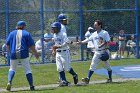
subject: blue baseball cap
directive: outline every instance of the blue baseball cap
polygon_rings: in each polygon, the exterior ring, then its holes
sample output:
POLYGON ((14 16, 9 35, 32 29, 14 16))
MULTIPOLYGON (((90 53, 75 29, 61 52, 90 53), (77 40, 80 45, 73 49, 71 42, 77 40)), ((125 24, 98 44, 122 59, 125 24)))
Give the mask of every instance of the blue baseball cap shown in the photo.
POLYGON ((64 14, 59 14, 58 19, 58 21, 67 20, 67 16, 64 14))
POLYGON ((26 26, 26 22, 24 21, 18 21, 17 24, 17 26, 26 26))

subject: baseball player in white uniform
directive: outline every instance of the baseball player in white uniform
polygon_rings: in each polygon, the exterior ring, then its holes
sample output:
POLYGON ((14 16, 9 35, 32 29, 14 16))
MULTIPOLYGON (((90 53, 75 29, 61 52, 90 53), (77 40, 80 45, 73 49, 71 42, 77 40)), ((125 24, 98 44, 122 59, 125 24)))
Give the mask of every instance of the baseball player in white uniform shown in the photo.
MULTIPOLYGON (((35 47, 35 48, 40 55, 42 52, 42 47, 41 40, 40 38, 37 42, 36 40, 35 47)), ((46 43, 45 41, 44 44, 46 43)))
POLYGON ((6 44, 3 44, 2 47, 2 56, 6 57, 5 58, 5 65, 7 63, 7 59, 8 55, 6 49, 6 44))
POLYGON ((58 16, 58 20, 61 24, 61 31, 65 32, 67 35, 66 27, 65 27, 67 24, 67 16, 64 14, 59 14, 58 16))
MULTIPOLYGON (((92 57, 94 53, 93 46, 94 48, 93 41, 89 41, 87 44, 86 55, 86 60, 89 60, 89 53, 92 57)), ((94 29, 92 27, 88 27, 88 30, 85 34, 85 39, 88 39, 93 33, 94 29)))
MULTIPOLYGON (((55 58, 53 56, 51 61, 52 51, 52 47, 54 44, 55 43, 51 41, 47 42, 44 41, 44 42, 45 56, 46 60, 50 61, 55 62, 55 58)), ((36 49, 39 54, 41 55, 42 51, 42 47, 41 40, 40 38, 37 42, 36 40, 35 47, 36 49)), ((44 38, 47 39, 49 39, 53 38, 53 34, 51 32, 50 34, 46 33, 45 35, 44 33, 44 38)))
POLYGON ((65 76, 65 71, 67 71, 71 74, 73 75, 74 83, 75 84, 79 83, 78 82, 78 76, 70 65, 71 61, 70 52, 68 44, 70 43, 68 37, 67 39, 67 34, 65 32, 61 31, 61 23, 59 22, 55 22, 50 26, 52 27, 52 31, 54 34, 54 38, 52 39, 55 43, 55 45, 53 47, 53 56, 56 52, 56 61, 57 71, 58 71, 62 82, 61 82, 59 86, 68 86, 68 83, 65 76))
MULTIPOLYGON (((85 43, 86 43, 91 40, 92 40, 94 45, 95 51, 94 55, 92 59, 92 60, 88 74, 89 75, 85 78, 82 78, 82 81, 87 84, 89 83, 91 77, 99 63, 101 59, 102 54, 106 53, 106 51, 109 55, 109 50, 107 49, 107 45, 110 40, 110 36, 109 36, 108 32, 102 29, 102 22, 99 20, 95 20, 94 25, 95 30, 96 30, 89 38, 82 41, 79 41, 78 44, 85 43)), ((108 73, 109 77, 107 81, 108 83, 112 82, 112 71, 111 67, 109 63, 109 58, 108 56, 108 60, 103 61, 108 71, 108 73)))
MULTIPOLYGON (((50 60, 52 63, 55 63, 55 56, 52 56, 52 48, 54 44, 54 42, 52 41, 50 41, 45 44, 45 48, 46 56, 45 54, 46 59, 50 60)), ((53 33, 45 33, 44 36, 45 39, 52 39, 53 37, 53 33)))

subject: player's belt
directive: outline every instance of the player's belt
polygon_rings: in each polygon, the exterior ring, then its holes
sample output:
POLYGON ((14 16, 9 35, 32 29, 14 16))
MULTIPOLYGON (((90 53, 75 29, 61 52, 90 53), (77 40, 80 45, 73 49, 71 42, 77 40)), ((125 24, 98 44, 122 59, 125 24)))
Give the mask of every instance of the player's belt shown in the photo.
POLYGON ((98 51, 107 50, 109 48, 104 48, 106 49, 96 50, 98 51))
POLYGON ((68 50, 57 50, 57 52, 63 52, 68 50))

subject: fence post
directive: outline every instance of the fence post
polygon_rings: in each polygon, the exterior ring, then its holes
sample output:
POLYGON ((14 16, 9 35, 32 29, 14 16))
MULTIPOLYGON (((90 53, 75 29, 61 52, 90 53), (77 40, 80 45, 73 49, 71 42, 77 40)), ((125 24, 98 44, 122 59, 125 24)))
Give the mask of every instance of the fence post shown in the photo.
MULTIPOLYGON (((83 8, 82 1, 82 0, 79 0, 80 4, 80 40, 83 40, 83 9, 82 6, 83 8)), ((81 59, 83 62, 84 58, 84 49, 83 45, 80 46, 81 55, 81 59)))
MULTIPOLYGON (((8 37, 9 33, 9 0, 6 0, 5 4, 6 2, 6 11, 5 9, 6 15, 6 39, 8 37)), ((10 65, 10 56, 8 55, 7 57, 8 65, 10 65)), ((5 43, 6 43, 6 42, 5 41, 5 43)), ((6 49, 6 51, 7 51, 7 50, 6 49)))
MULTIPOLYGON (((43 0, 40 0, 40 25, 41 29, 40 27, 41 31, 41 38, 44 38, 44 13, 43 4, 43 0)), ((41 39, 42 47, 42 63, 44 63, 44 46, 43 39, 41 39)))
POLYGON ((139 26, 138 22, 139 20, 138 15, 139 17, 138 13, 139 11, 138 4, 138 0, 135 0, 135 8, 136 16, 135 14, 136 20, 136 58, 140 58, 139 51, 139 30, 138 27, 139 29, 138 25, 139 26))

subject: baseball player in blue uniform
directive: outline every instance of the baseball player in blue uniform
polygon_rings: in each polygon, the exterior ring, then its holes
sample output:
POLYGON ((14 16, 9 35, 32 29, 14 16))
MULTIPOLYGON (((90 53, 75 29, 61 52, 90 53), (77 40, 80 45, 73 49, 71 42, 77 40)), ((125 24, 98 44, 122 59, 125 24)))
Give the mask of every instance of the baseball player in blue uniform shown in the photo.
POLYGON ((9 91, 11 90, 12 82, 13 79, 15 74, 18 63, 21 62, 21 63, 24 68, 27 80, 28 80, 30 86, 30 90, 35 90, 33 83, 33 80, 31 68, 29 62, 29 48, 31 49, 37 59, 39 58, 39 57, 36 50, 35 49, 35 45, 34 41, 31 36, 30 33, 25 30, 26 24, 24 21, 21 21, 17 22, 16 30, 15 30, 11 32, 10 33, 6 41, 7 49, 10 55, 10 67, 8 75, 8 81, 7 88, 5 88, 9 91))
POLYGON ((52 31, 54 34, 54 38, 52 39, 55 43, 54 47, 53 45, 53 50, 52 54, 54 55, 56 52, 56 62, 57 70, 59 73, 61 80, 61 82, 59 86, 68 86, 68 83, 65 76, 65 71, 67 71, 71 74, 73 75, 74 83, 75 84, 79 83, 78 82, 78 76, 70 65, 71 60, 70 56, 69 45, 68 47, 69 41, 68 37, 67 39, 67 34, 63 31, 61 31, 61 23, 59 22, 55 22, 50 26, 52 27, 52 31))
POLYGON ((110 43, 110 37, 107 31, 103 30, 102 27, 102 22, 99 20, 95 20, 94 25, 95 30, 96 30, 89 38, 82 41, 79 41, 78 44, 85 43, 87 43, 89 41, 93 41, 94 47, 95 52, 93 57, 92 60, 88 74, 89 75, 85 78, 82 78, 82 81, 87 84, 89 83, 90 79, 96 68, 101 60, 103 61, 108 71, 108 73, 109 77, 107 81, 108 83, 112 82, 112 71, 111 67, 109 63, 109 51, 107 45, 109 41, 110 43))

